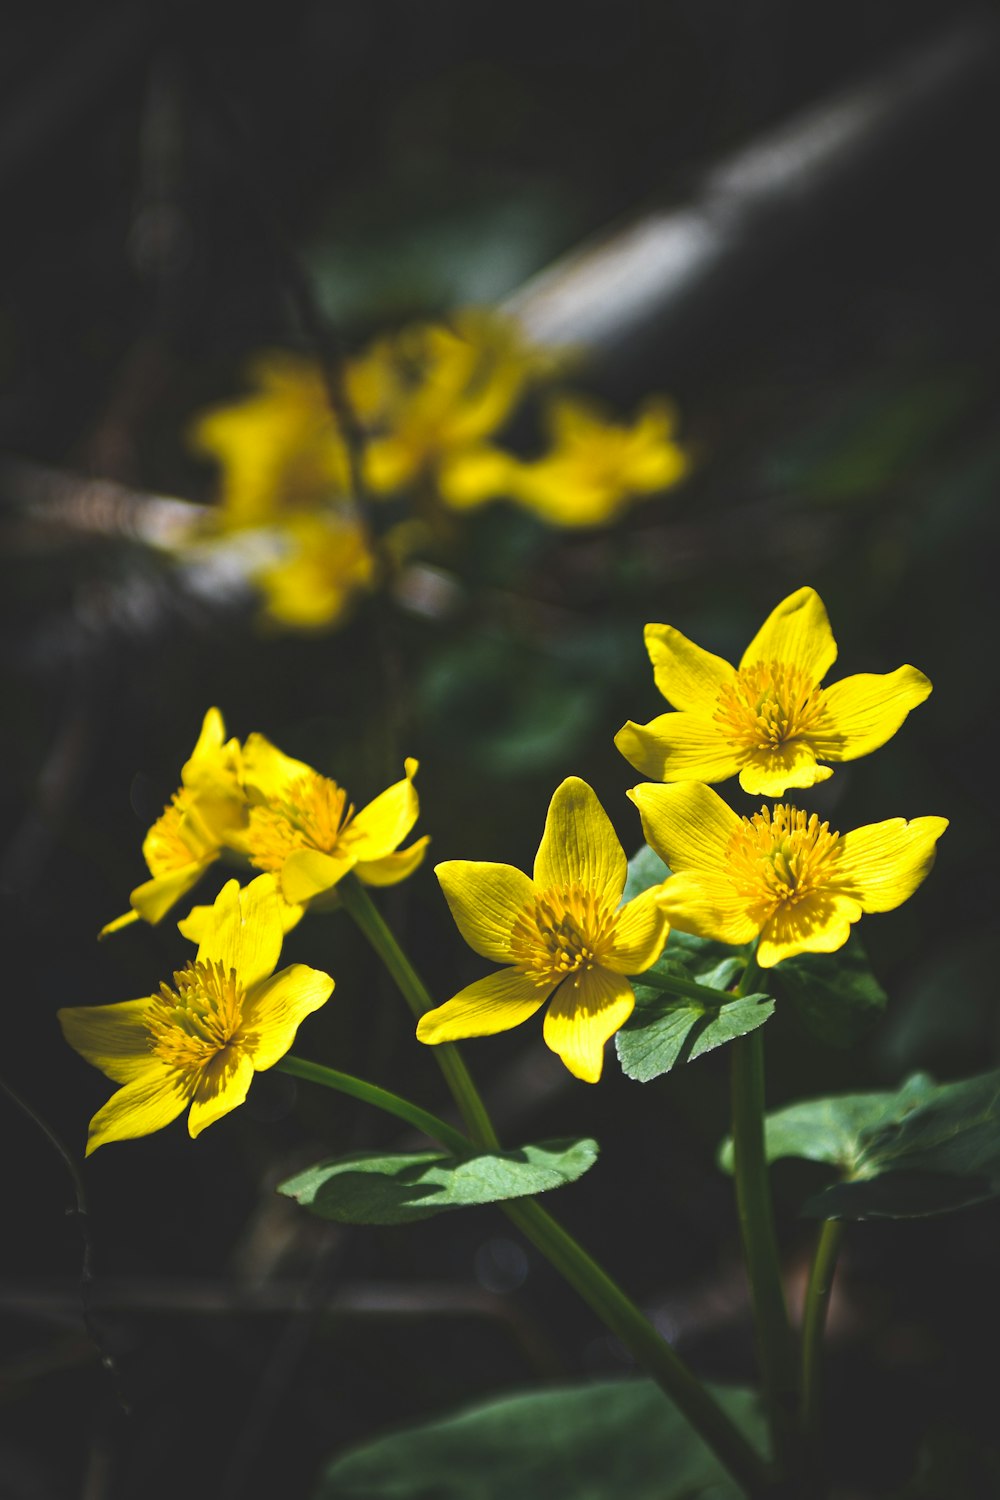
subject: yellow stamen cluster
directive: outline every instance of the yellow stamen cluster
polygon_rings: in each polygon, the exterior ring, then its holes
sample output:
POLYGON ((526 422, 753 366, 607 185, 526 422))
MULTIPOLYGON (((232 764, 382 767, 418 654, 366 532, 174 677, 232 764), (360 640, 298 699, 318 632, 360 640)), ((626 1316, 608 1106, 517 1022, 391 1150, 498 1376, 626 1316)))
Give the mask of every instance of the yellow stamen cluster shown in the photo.
POLYGON ((201 1070, 231 1045, 241 1026, 244 994, 234 971, 217 962, 193 962, 174 974, 175 990, 166 984, 161 985, 159 995, 152 1000, 145 1021, 150 1035, 152 1053, 182 1071, 201 1070))
POLYGON ((540 982, 559 982, 571 975, 585 972, 600 965, 612 946, 616 913, 592 891, 576 885, 546 890, 520 911, 512 928, 510 946, 516 966, 527 976, 540 982))
POLYGON ((734 749, 774 749, 815 729, 822 712, 821 690, 815 686, 801 669, 794 665, 771 660, 757 662, 739 671, 734 681, 723 687, 718 696, 718 705, 713 716, 734 749))
POLYGON ((840 836, 814 813, 810 814, 786 804, 779 804, 743 820, 727 847, 727 863, 736 888, 765 918, 784 903, 795 904, 817 891, 830 886, 831 864, 840 836))
POLYGON ((292 782, 283 798, 269 806, 253 808, 250 813, 247 840, 252 864, 261 870, 279 873, 290 855, 300 849, 315 849, 330 854, 343 851, 355 840, 356 832, 351 826, 355 806, 347 802, 347 793, 334 781, 310 770, 292 782))

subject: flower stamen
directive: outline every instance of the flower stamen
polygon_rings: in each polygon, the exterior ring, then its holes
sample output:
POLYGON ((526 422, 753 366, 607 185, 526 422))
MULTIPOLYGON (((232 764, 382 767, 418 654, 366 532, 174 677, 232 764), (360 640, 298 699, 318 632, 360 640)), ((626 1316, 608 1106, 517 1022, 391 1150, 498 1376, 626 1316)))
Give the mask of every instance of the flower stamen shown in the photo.
POLYGON ((810 814, 787 804, 777 804, 772 811, 765 806, 758 814, 745 818, 730 840, 726 852, 726 863, 737 891, 748 903, 748 909, 761 924, 782 905, 796 905, 809 896, 831 885, 833 857, 841 837, 814 813, 810 814))
POLYGON ((184 1071, 199 1071, 232 1046, 249 1039, 241 1035, 245 994, 234 970, 225 968, 221 963, 195 961, 174 974, 174 988, 162 983, 158 996, 152 998, 145 1021, 150 1037, 151 1051, 165 1062, 184 1071))
POLYGON ((581 975, 601 965, 612 947, 616 914, 594 891, 575 885, 551 888, 538 895, 517 914, 511 933, 511 952, 517 968, 528 977, 539 982, 559 982, 573 975, 578 983, 581 975))
POLYGON ((721 728, 729 745, 738 750, 775 750, 784 744, 814 731, 823 712, 822 692, 799 666, 771 659, 757 662, 740 670, 733 681, 720 690, 713 719, 721 728))
POLYGON ((355 808, 347 800, 347 792, 334 781, 310 769, 294 780, 281 798, 270 805, 251 808, 247 840, 252 864, 261 870, 279 873, 291 854, 301 849, 315 849, 328 854, 343 853, 360 836, 352 826, 355 808))

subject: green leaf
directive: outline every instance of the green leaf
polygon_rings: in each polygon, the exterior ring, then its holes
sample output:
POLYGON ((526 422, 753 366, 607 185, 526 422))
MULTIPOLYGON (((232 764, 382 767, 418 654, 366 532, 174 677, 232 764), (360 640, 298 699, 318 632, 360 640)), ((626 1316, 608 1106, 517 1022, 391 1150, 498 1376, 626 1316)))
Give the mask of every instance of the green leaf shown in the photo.
MULTIPOLYGON (((402 1432, 387 1435, 332 1461, 321 1480, 312 1500, 624 1500, 737 1500, 743 1493, 683 1417, 651 1380, 620 1380, 557 1388, 502 1398, 402 1432)), ((715 1390, 716 1397, 751 1440, 762 1444, 764 1425, 755 1393, 736 1388, 715 1390)))
POLYGON ((651 987, 635 984, 636 1007, 629 1020, 616 1036, 616 1049, 623 1071, 635 1081, 647 1082, 669 1071, 678 1064, 688 1062, 763 1025, 774 1011, 774 1001, 766 995, 720 998, 720 1004, 713 1006, 688 998, 675 998, 651 987))
POLYGON ((804 1027, 821 1041, 837 1047, 850 1047, 867 1032, 885 1009, 888 997, 871 971, 862 943, 853 935, 844 947, 832 954, 801 954, 783 961, 772 970, 781 990, 787 997, 804 1027))
POLYGON ((319 1163, 281 1184, 278 1190, 321 1217, 345 1223, 386 1225, 413 1222, 447 1210, 534 1195, 576 1180, 594 1165, 599 1149, 592 1139, 554 1140, 509 1151, 487 1152, 461 1157, 436 1150, 407 1154, 359 1153, 319 1163))
MULTIPOLYGON (((765 1145, 769 1161, 790 1156, 836 1166, 842 1179, 805 1202, 803 1212, 810 1216, 852 1219, 913 1217, 946 1212, 1000 1196, 1000 1073, 999 1069, 958 1083, 937 1085, 925 1075, 914 1075, 898 1092, 850 1095, 798 1103, 769 1116, 765 1123, 765 1145)), ((727 1171, 732 1167, 731 1143, 726 1142, 719 1159, 727 1171)))
POLYGON ((671 872, 669 868, 659 856, 647 845, 643 844, 637 852, 628 862, 628 872, 623 897, 623 901, 630 901, 647 889, 660 884, 668 878, 671 872))

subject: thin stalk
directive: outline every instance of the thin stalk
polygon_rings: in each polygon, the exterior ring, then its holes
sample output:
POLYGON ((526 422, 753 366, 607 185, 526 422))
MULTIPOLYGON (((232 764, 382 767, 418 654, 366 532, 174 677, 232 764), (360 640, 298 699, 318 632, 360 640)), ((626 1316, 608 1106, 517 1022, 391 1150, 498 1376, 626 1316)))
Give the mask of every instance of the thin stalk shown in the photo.
POLYGON ((839 1253, 843 1237, 844 1224, 828 1218, 823 1223, 817 1240, 804 1303, 802 1334, 802 1394, 801 1417, 802 1430, 814 1454, 818 1454, 821 1437, 822 1403, 822 1350, 828 1307, 839 1253))
MULTIPOLYGON (((773 1488, 773 1472, 724 1411, 622 1289, 564 1228, 532 1197, 497 1205, 564 1277, 688 1419, 752 1500, 765 1500, 773 1488)), ((377 951, 417 1018, 433 1007, 435 1003, 361 883, 350 874, 338 886, 342 904, 377 951)), ((495 1150, 499 1144, 492 1122, 455 1045, 441 1043, 432 1048, 469 1131, 470 1143, 495 1150)))
MULTIPOLYGON (((774 1451, 780 1463, 788 1464, 798 1449, 795 1436, 796 1378, 793 1341, 783 1290, 764 1144, 764 1067, 763 1034, 759 1028, 732 1043, 732 1126, 737 1206, 752 1303, 759 1359, 771 1426, 774 1451)), ((739 988, 739 994, 751 993, 757 977, 757 962, 751 956, 739 988)))
MULTIPOLYGON (((733 997, 729 992, 678 977, 650 972, 639 976, 638 982, 679 998, 689 998, 704 1005, 708 1008, 717 1008, 733 997)), ((741 995, 752 993, 741 985, 740 990, 741 995)))
POLYGON ((276 1065, 278 1069, 292 1076, 327 1087, 371 1105, 404 1121, 432 1139, 436 1139, 455 1153, 465 1155, 470 1149, 470 1141, 457 1130, 442 1119, 403 1097, 352 1075, 287 1053, 276 1065))

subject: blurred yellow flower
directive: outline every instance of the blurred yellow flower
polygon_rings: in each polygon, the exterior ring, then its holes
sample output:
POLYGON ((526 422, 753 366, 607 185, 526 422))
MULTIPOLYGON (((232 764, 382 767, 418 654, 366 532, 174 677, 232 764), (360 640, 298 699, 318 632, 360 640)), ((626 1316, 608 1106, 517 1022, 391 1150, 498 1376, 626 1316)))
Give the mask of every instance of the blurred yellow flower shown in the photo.
POLYGON ((297 964, 274 973, 282 946, 282 929, 274 881, 262 875, 241 891, 235 879, 226 884, 209 912, 195 960, 173 975, 173 986, 163 984, 156 995, 106 1006, 64 1008, 57 1013, 68 1043, 121 1087, 91 1120, 86 1154, 110 1141, 143 1136, 167 1126, 190 1104, 188 1126, 191 1137, 245 1101, 254 1072, 270 1068, 287 1052, 304 1017, 324 1004, 335 986, 328 974, 297 964))
POLYGON ((932 692, 929 680, 908 664, 887 675, 858 674, 821 689, 819 684, 836 659, 837 649, 823 603, 814 589, 804 586, 775 607, 744 653, 738 668, 695 645, 671 625, 647 624, 645 636, 658 690, 679 712, 660 715, 645 726, 628 721, 615 738, 616 746, 636 769, 656 780, 718 782, 738 773, 741 787, 752 795, 779 796, 789 787, 808 787, 831 776, 833 770, 817 761, 848 761, 872 752, 893 736, 912 709, 932 692))
POLYGON ((408 758, 405 762, 405 776, 356 813, 342 787, 304 763, 285 755, 261 734, 250 734, 243 748, 244 784, 251 803, 246 845, 252 865, 274 874, 281 895, 290 904, 300 906, 330 890, 351 871, 366 885, 393 885, 410 875, 422 862, 429 839, 425 836, 404 849, 397 848, 419 816, 419 802, 413 782, 418 762, 408 758))
POLYGON ((639 809, 647 842, 674 872, 658 890, 663 911, 676 929, 737 946, 759 937, 757 960, 766 969, 799 952, 833 952, 846 942, 852 924, 864 913, 892 911, 910 897, 931 869, 937 841, 949 824, 935 815, 907 821, 897 818, 838 834, 813 814, 782 804, 749 817, 740 817, 710 788, 696 781, 667 786, 644 783, 628 793, 639 809))
POLYGON ((531 878, 514 867, 496 863, 446 861, 435 870, 462 937, 479 955, 509 966, 473 984, 419 1020, 417 1037, 430 1044, 501 1033, 529 1018, 551 997, 543 1028, 544 1040, 575 1076, 591 1083, 600 1079, 605 1042, 629 1019, 635 998, 627 976, 647 970, 661 954, 669 930, 655 888, 620 906, 628 869, 626 858, 610 820, 589 785, 575 776, 564 781, 553 795, 531 878))
POLYGON ((213 707, 205 715, 199 738, 181 773, 181 785, 159 819, 150 827, 141 849, 152 878, 135 888, 130 895, 130 911, 106 925, 99 934, 104 937, 141 918, 155 925, 178 900, 192 888, 225 846, 240 850, 249 812, 241 781, 241 752, 236 738, 226 740, 222 714, 213 707))
POLYGON ((320 631, 343 620, 358 594, 373 587, 376 575, 376 563, 365 526, 354 513, 341 508, 324 512, 299 512, 288 516, 282 524, 278 540, 280 555, 251 574, 263 597, 264 618, 278 626, 301 631, 320 631))

